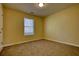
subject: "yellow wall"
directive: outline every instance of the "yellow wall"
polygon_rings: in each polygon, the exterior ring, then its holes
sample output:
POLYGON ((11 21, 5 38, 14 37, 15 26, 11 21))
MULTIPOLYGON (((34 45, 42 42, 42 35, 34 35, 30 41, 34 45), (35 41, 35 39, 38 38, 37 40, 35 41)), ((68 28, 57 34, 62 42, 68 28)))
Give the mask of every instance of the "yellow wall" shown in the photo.
POLYGON ((73 6, 62 11, 51 15, 47 17, 45 18, 47 19, 43 19, 37 16, 34 17, 35 23, 35 35, 31 36, 24 36, 23 27, 24 27, 23 24, 24 17, 32 18, 30 17, 33 17, 23 12, 16 10, 5 7, 3 8, 4 12, 4 23, 3 21, 4 25, 3 25, 4 27, 4 38, 3 42, 4 46, 6 46, 10 44, 11 46, 11 44, 15 44, 23 42, 34 41, 32 40, 37 40, 45 38, 49 40, 56 41, 60 42, 67 43, 75 45, 78 45, 79 47, 79 36, 78 38, 79 34, 79 25, 78 27, 79 23, 78 24, 79 20, 79 17, 78 19, 79 15, 79 5, 75 5, 77 6, 73 6))
POLYGON ((47 17, 46 16, 45 23, 45 38, 49 39, 50 40, 59 42, 63 43, 70 44, 74 45, 79 46, 79 5, 74 5, 76 6, 73 6, 64 10, 57 13, 51 15, 47 17))
POLYGON ((24 17, 29 17, 29 18, 33 17, 29 15, 23 12, 22 12, 12 9, 5 7, 3 8, 4 12, 4 26, 3 24, 4 28, 4 39, 3 44, 6 45, 19 43, 24 42, 35 40, 41 39, 43 36, 43 25, 42 18, 36 16, 34 17, 35 23, 35 34, 31 36, 24 36, 24 31, 23 33, 24 28, 23 21, 24 21, 24 17))

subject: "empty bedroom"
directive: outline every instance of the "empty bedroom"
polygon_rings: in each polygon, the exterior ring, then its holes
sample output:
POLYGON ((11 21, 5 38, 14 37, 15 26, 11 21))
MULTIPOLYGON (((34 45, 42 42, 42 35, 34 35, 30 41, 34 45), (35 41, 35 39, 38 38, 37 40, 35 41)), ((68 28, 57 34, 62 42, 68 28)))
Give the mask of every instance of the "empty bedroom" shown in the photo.
POLYGON ((0 56, 79 56, 79 3, 0 3, 0 56))

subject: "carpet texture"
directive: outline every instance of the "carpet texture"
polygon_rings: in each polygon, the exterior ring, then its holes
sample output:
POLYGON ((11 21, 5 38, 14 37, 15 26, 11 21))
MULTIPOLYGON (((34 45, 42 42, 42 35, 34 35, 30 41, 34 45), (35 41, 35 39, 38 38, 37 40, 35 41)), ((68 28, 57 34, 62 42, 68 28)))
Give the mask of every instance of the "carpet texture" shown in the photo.
POLYGON ((39 41, 35 41, 21 44, 10 46, 9 47, 5 47, 1 53, 1 56, 79 56, 79 48, 77 47, 67 45, 55 42, 46 40, 37 40, 39 41))

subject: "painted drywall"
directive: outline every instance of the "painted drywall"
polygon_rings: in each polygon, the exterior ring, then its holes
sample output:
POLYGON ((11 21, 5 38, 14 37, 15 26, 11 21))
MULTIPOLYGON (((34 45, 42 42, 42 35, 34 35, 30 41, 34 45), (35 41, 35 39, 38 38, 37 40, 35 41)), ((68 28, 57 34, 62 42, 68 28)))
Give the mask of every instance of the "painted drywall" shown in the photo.
POLYGON ((4 43, 3 41, 4 46, 16 44, 24 42, 26 42, 34 40, 38 40, 42 38, 43 36, 43 26, 42 28, 43 25, 42 18, 38 17, 39 16, 34 16, 34 17, 27 14, 23 12, 9 8, 5 7, 3 7, 4 15, 3 14, 4 18, 4 41, 3 39, 4 43), (30 18, 34 18, 35 26, 34 25, 35 29, 35 34, 30 36, 24 36, 24 26, 23 21, 24 23, 24 17, 30 18))
POLYGON ((79 5, 74 5, 76 6, 73 6, 69 8, 63 10, 57 13, 51 15, 47 17, 46 16, 45 23, 45 25, 44 23, 45 27, 45 38, 49 40, 55 41, 68 44, 74 45, 79 47, 79 5))

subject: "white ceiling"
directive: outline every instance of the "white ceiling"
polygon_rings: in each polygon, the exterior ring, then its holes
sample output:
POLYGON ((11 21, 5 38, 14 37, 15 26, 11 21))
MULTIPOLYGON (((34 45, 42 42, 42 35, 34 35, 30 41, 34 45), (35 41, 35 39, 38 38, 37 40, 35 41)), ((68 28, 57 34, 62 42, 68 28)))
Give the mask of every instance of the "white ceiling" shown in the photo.
POLYGON ((37 5, 39 4, 34 3, 36 4, 32 3, 7 3, 9 4, 4 4, 4 6, 15 9, 28 13, 32 13, 33 15, 42 16, 47 16, 51 14, 55 13, 62 10, 71 6, 75 4, 72 4, 68 3, 70 4, 66 3, 49 3, 45 4, 45 6, 41 8, 37 5))

